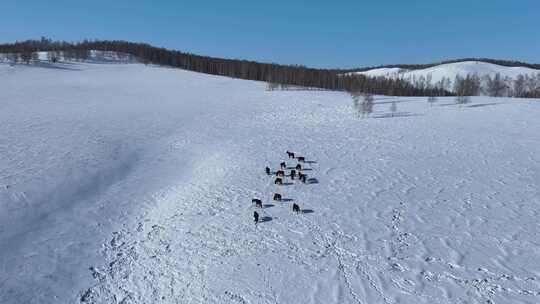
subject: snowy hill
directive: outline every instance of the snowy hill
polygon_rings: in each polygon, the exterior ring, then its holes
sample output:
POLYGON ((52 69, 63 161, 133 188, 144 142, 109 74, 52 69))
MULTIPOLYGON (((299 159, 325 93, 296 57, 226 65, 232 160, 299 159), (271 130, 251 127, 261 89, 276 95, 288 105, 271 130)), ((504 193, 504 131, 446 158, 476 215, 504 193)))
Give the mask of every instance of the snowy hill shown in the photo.
POLYGON ((0 303, 371 303, 540 303, 540 240, 538 218, 540 203, 540 101, 479 97, 459 108, 452 98, 440 98, 431 108, 424 98, 375 97, 374 112, 367 118, 360 118, 346 93, 321 91, 265 91, 265 84, 139 64, 69 63, 34 66, 0 64, 0 303), (286 149, 305 156, 309 185, 286 178, 286 185, 278 186, 264 172, 265 165, 276 169, 282 160, 296 166, 296 161, 287 159, 286 149), (262 198, 265 209, 255 209, 250 199, 262 198), (274 191, 283 194, 284 202, 270 201, 274 191), (253 224, 253 211, 260 212, 263 223, 253 224), (291 204, 298 203, 304 211, 295 215, 291 210, 291 204))
POLYGON ((467 61, 462 62, 443 64, 425 69, 411 70, 396 68, 379 68, 357 73, 373 77, 379 77, 400 78, 412 81, 419 80, 422 76, 425 80, 431 77, 431 84, 436 85, 442 81, 448 80, 447 89, 452 89, 452 83, 457 76, 465 77, 468 75, 476 75, 482 78, 486 76, 494 77, 496 74, 500 74, 503 78, 507 78, 513 80, 519 75, 524 75, 535 76, 540 73, 540 70, 523 67, 510 67, 502 66, 490 63, 475 61, 467 61))

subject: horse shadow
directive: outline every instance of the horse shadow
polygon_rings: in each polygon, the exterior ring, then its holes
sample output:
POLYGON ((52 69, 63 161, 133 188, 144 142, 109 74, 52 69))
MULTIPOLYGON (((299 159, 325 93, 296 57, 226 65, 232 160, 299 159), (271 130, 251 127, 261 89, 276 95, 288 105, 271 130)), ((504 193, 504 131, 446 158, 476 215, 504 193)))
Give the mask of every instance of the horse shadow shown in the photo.
POLYGON ((317 178, 310 178, 307 180, 307 184, 318 184, 319 182, 317 178))
POLYGON ((273 218, 269 216, 263 216, 259 221, 260 223, 264 223, 267 222, 272 221, 273 218))
POLYGON ((315 164, 318 162, 311 160, 307 160, 305 161, 304 162, 304 163, 309 164, 315 164))
POLYGON ((282 197, 281 202, 290 202, 294 200, 290 198, 289 198, 283 198, 282 197))
POLYGON ((408 112, 400 112, 396 113, 392 113, 394 114, 388 113, 372 117, 377 119, 386 118, 394 118, 405 117, 422 116, 421 114, 417 114, 408 112))
POLYGON ((313 213, 315 212, 311 209, 305 209, 301 210, 302 215, 303 214, 308 214, 313 213))
POLYGON ((264 204, 263 207, 266 208, 270 208, 276 206, 272 204, 264 204))
POLYGON ((280 185, 286 186, 293 185, 293 183, 291 182, 284 182, 280 185))

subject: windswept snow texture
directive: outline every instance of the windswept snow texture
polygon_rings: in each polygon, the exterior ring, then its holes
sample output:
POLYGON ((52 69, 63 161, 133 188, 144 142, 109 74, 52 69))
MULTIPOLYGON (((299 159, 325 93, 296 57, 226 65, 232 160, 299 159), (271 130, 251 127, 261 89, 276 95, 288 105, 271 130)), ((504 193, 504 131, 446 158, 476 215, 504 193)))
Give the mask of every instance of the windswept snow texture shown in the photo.
POLYGON ((205 75, 173 69, 132 64, 67 63, 36 67, 0 65, 0 303, 415 303, 540 303, 540 119, 540 101, 502 98, 473 98, 471 104, 458 107, 451 98, 441 98, 431 108, 424 98, 375 97, 375 112, 363 120, 354 110, 350 97, 343 93, 314 91, 265 91, 266 84, 205 75), (276 169, 281 160, 296 165, 286 158, 285 150, 292 150, 307 158, 308 185, 286 179, 286 185, 278 186, 263 172, 266 165, 276 169), (262 223, 254 226, 252 198, 263 198, 262 223), (274 191, 283 194, 284 202, 271 202, 274 191), (298 203, 304 211, 293 215, 291 204, 298 203), (392 116, 388 109, 394 99, 398 109, 392 116))
POLYGON ((476 75, 480 77, 488 76, 493 77, 498 73, 504 78, 514 79, 519 75, 523 75, 536 76, 540 70, 523 67, 510 67, 502 66, 490 63, 474 61, 467 61, 462 62, 443 64, 424 69, 415 70, 411 70, 396 68, 379 68, 357 73, 365 76, 411 79, 418 79, 422 76, 426 78, 431 74, 431 85, 440 82, 443 78, 448 78, 452 83, 457 76, 465 77, 468 75, 476 75))

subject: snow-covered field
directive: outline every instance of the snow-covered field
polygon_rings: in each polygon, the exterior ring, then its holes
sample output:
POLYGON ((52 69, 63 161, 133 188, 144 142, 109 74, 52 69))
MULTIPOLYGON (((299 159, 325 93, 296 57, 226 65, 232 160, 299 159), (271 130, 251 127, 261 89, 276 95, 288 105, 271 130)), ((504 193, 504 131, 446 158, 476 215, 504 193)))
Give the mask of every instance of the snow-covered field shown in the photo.
POLYGON ((37 67, 0 65, 0 303, 443 303, 540 303, 540 119, 540 100, 475 97, 472 103, 459 108, 452 98, 441 98, 431 108, 423 97, 399 98, 376 96, 374 114, 362 120, 352 106, 352 99, 344 93, 313 91, 265 91, 265 84, 138 64, 72 63, 37 67), (315 183, 277 186, 263 173, 266 164, 275 169, 285 159, 288 148, 310 160, 306 172, 315 183), (265 221, 254 226, 251 198, 262 197, 266 206, 260 212, 265 221), (289 207, 296 201, 306 211, 296 216, 289 207), (277 203, 269 201, 275 191, 289 200, 277 203), (397 102, 397 111, 392 118, 389 111, 392 100, 397 102))

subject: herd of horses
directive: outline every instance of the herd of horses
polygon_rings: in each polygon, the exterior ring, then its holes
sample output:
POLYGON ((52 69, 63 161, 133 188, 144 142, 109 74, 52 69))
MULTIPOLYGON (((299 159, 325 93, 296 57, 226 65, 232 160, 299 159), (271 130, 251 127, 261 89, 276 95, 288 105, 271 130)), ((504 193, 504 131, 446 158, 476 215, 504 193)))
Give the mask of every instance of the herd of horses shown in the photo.
MULTIPOLYGON (((304 168, 303 164, 307 163, 304 156, 296 156, 294 152, 286 151, 289 159, 295 159, 297 162, 296 166, 292 167, 287 167, 287 162, 281 162, 279 169, 274 172, 273 173, 269 167, 265 167, 265 171, 268 176, 275 175, 274 184, 277 185, 284 185, 284 180, 288 177, 292 180, 298 180, 304 184, 308 183, 307 174, 303 173, 304 168), (287 175, 287 170, 290 170, 287 175)), ((264 206, 262 200, 258 198, 253 198, 252 201, 256 208, 263 208, 264 206)), ((279 202, 283 200, 281 193, 274 193, 272 198, 274 202, 275 201, 279 202)), ((302 211, 299 205, 293 202, 292 207, 292 211, 298 214, 302 211)), ((259 221, 259 213, 256 211, 254 211, 254 220, 256 225, 259 221)))

